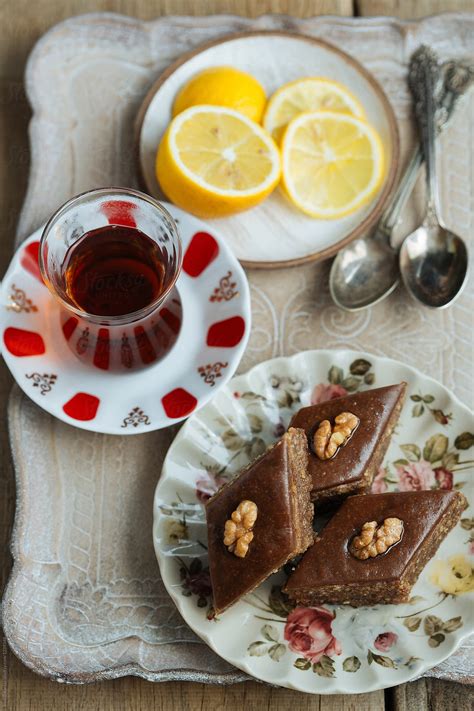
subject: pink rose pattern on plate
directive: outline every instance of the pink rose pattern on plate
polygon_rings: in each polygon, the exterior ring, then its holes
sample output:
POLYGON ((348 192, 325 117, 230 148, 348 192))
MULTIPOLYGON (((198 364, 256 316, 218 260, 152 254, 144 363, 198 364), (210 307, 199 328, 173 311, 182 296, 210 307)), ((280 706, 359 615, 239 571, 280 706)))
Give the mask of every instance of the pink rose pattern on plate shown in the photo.
POLYGON ((332 656, 341 654, 341 646, 332 633, 332 622, 335 618, 335 614, 323 607, 313 607, 309 608, 297 607, 288 616, 284 631, 284 638, 287 642, 290 650, 300 655, 314 664, 320 661, 323 655, 332 656))
POLYGON ((257 616, 268 622, 283 624, 283 629, 278 629, 272 624, 265 624, 260 632, 264 639, 252 642, 247 649, 248 655, 261 657, 267 655, 274 661, 279 661, 285 654, 287 650, 299 655, 293 666, 302 671, 310 669, 319 676, 330 677, 335 676, 335 662, 333 658, 342 654, 342 647, 333 633, 332 624, 337 614, 325 606, 309 607, 298 607, 282 592, 280 586, 273 586, 267 601, 256 591, 247 596, 246 601, 266 614, 257 616))
POLYGON ((227 479, 218 472, 213 472, 209 467, 196 482, 196 496, 199 501, 204 504, 222 485, 226 483, 227 479))
POLYGON ((434 471, 435 478, 438 484, 440 489, 451 490, 453 487, 453 472, 449 470, 444 467, 437 467, 434 471))
POLYGON ((314 386, 310 399, 310 404, 313 405, 344 396, 350 393, 355 392, 363 385, 373 385, 375 381, 375 375, 372 370, 372 365, 369 361, 360 358, 355 360, 350 364, 348 373, 344 373, 343 369, 335 365, 331 366, 328 372, 328 383, 320 383, 314 386))
POLYGON ((415 393, 410 396, 410 398, 415 404, 412 408, 412 417, 421 417, 425 412, 429 412, 440 425, 448 425, 452 417, 452 413, 445 413, 442 409, 429 406, 435 402, 435 397, 430 394, 415 393))
POLYGON ((392 632, 386 632, 378 635, 374 642, 374 647, 379 651, 384 652, 388 652, 391 648, 398 640, 398 635, 392 632))
POLYGON ((386 481, 387 473, 385 466, 380 466, 376 475, 373 482, 372 486, 371 493, 377 494, 384 493, 388 490, 388 485, 386 481))
POLYGON ((399 490, 403 492, 424 490, 433 488, 436 482, 434 472, 429 462, 421 460, 419 462, 409 463, 397 468, 399 481, 399 490))
POLYGON ((329 400, 345 396, 349 393, 345 388, 338 384, 326 384, 320 383, 313 388, 310 402, 312 406, 329 400))
POLYGON ((474 435, 468 431, 456 436, 452 445, 448 436, 443 433, 438 433, 430 437, 421 447, 414 443, 400 444, 399 447, 403 455, 400 459, 390 462, 385 462, 376 475, 372 487, 372 493, 382 493, 390 489, 397 491, 412 491, 432 489, 450 490, 454 488, 461 489, 465 484, 464 480, 454 482, 454 473, 463 471, 468 466, 472 464, 472 460, 462 458, 462 452, 470 448, 474 443, 474 435))

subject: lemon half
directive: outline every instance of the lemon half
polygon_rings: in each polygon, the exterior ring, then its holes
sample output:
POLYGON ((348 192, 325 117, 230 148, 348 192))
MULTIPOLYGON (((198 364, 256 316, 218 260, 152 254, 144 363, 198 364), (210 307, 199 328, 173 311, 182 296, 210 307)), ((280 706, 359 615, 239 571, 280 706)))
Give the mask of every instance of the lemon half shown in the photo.
POLYGON ((384 175, 384 155, 381 141, 376 131, 365 121, 348 114, 326 111, 303 113, 290 122, 283 136, 282 151, 283 186, 291 201, 304 212, 313 217, 324 219, 335 219, 351 213, 369 201, 381 185, 384 175))
POLYGON ((281 172, 279 151, 272 139, 263 128, 235 110, 215 106, 203 105, 187 109, 174 118, 167 130, 159 146, 156 163, 156 175, 163 191, 171 201, 180 207, 202 217, 216 217, 228 215, 247 209, 261 202, 278 184, 281 172))

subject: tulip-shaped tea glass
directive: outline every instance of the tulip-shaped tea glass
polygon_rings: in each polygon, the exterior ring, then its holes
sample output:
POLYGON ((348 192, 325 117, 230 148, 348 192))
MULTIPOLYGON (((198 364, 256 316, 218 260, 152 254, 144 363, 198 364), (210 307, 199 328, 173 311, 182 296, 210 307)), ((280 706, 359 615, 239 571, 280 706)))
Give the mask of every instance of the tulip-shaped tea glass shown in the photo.
POLYGON ((178 338, 182 318, 181 303, 175 284, 181 270, 182 250, 176 223, 166 209, 151 197, 135 190, 122 188, 101 188, 78 195, 59 208, 46 225, 40 242, 39 263, 43 280, 61 306, 61 322, 62 332, 70 348, 81 360, 104 370, 125 370, 151 364, 167 354, 178 338))

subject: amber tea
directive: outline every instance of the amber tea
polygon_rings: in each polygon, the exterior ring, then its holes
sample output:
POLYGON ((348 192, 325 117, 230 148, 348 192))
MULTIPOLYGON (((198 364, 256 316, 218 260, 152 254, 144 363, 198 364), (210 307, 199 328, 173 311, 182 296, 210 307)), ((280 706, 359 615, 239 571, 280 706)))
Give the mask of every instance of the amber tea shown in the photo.
POLYGON ((76 306, 89 314, 106 317, 120 316, 136 312, 150 305, 157 300, 166 288, 168 267, 168 258, 157 243, 135 227, 110 225, 93 230, 88 231, 69 248, 63 264, 63 270, 66 293, 76 306))

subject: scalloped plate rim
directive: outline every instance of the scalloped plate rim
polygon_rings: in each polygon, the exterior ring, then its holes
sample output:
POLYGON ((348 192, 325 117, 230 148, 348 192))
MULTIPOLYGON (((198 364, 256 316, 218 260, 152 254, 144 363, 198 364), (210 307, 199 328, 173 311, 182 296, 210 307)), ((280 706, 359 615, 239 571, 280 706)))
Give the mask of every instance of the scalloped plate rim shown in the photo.
MULTIPOLYGON (((458 636, 450 650, 443 654, 433 663, 422 661, 418 669, 410 673, 408 666, 406 674, 392 682, 367 684, 362 688, 346 688, 339 686, 330 689, 320 688, 310 690, 301 688, 286 679, 282 682, 263 674, 257 675, 245 660, 243 655, 238 659, 223 655, 211 638, 196 625, 189 622, 187 618, 185 600, 190 599, 180 595, 174 594, 172 585, 163 572, 162 560, 164 560, 155 533, 157 522, 160 516, 158 505, 160 501, 159 492, 162 482, 170 476, 170 455, 175 447, 179 447, 181 439, 192 425, 191 418, 189 418, 171 444, 163 464, 161 475, 155 490, 153 506, 153 543, 164 585, 186 622, 197 635, 217 654, 234 666, 260 681, 305 693, 327 695, 368 693, 389 688, 412 681, 422 676, 425 672, 441 663, 457 651, 474 630, 472 625, 467 625, 465 631, 458 636)), ((334 355, 335 359, 352 358, 367 358, 375 365, 380 363, 401 366, 414 376, 443 389, 455 404, 469 417, 469 408, 453 393, 445 386, 433 377, 425 375, 418 369, 393 358, 350 349, 309 349, 289 356, 280 356, 258 363, 244 373, 236 375, 231 379, 230 384, 242 378, 248 378, 272 365, 295 360, 303 356, 321 356, 322 358, 334 355)))

